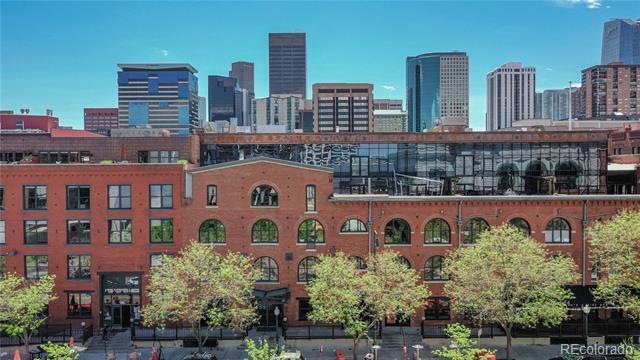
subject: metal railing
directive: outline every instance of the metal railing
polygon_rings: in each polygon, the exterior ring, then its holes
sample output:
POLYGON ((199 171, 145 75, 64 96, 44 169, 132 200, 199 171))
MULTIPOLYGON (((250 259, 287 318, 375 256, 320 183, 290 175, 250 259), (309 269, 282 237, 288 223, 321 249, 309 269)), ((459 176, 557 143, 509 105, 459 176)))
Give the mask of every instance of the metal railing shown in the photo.
MULTIPOLYGON (((342 328, 334 326, 317 326, 309 325, 307 326, 288 326, 284 333, 285 339, 306 339, 304 340, 313 339, 349 339, 353 336, 346 334, 342 328)), ((376 335, 376 331, 378 331, 377 338, 381 338, 381 328, 377 330, 371 329, 368 334, 373 339, 376 335)))
MULTIPOLYGON (((186 340, 195 339, 194 333, 190 327, 180 327, 176 326, 172 327, 167 327, 163 329, 139 326, 131 326, 131 339, 134 341, 141 341, 154 340, 158 341, 163 340, 186 340)), ((201 329, 201 334, 205 335, 208 331, 209 339, 226 340, 235 340, 243 338, 243 333, 238 330, 219 327, 220 328, 205 328, 207 327, 201 329)))
MULTIPOLYGON (((49 341, 55 343, 68 342, 71 336, 78 339, 82 338, 83 333, 82 329, 73 329, 71 324, 45 324, 39 328, 35 335, 32 336, 30 340, 30 344, 43 344, 49 342, 49 341)), ((10 336, 0 332, 0 347, 9 346, 21 346, 25 343, 17 336, 10 336)))

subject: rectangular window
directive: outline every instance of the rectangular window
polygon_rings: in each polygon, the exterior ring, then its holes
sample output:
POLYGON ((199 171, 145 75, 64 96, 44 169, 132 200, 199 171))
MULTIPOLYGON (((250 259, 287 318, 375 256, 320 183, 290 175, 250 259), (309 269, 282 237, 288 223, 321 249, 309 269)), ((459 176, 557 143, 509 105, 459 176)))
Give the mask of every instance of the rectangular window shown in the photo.
POLYGON ((85 210, 90 209, 90 186, 71 185, 67 187, 67 209, 76 210, 85 210))
POLYGON ((150 185, 150 208, 155 209, 168 209, 172 208, 172 204, 173 188, 171 184, 166 184, 164 185, 150 185))
POLYGON ((91 279, 91 259, 90 255, 68 255, 68 279, 91 279))
POLYGON ((173 254, 168 253, 165 253, 161 254, 151 254, 150 257, 150 270, 153 271, 153 269, 161 265, 162 265, 164 256, 173 256, 173 254))
POLYGON ((25 275, 26 279, 39 279, 44 276, 48 274, 48 255, 25 255, 25 275))
POLYGON ((432 297, 427 300, 427 305, 425 308, 425 320, 449 320, 451 315, 450 306, 450 302, 449 298, 443 297, 432 297))
POLYGON ((208 185, 207 188, 207 206, 217 206, 217 186, 215 185, 208 185))
POLYGON ((37 245, 47 244, 47 220, 25 220, 24 223, 24 244, 37 245))
POLYGON ((109 237, 109 243, 122 244, 128 244, 132 242, 132 221, 129 219, 113 219, 108 221, 109 237))
POLYGON ((4 220, 0 220, 0 245, 2 245, 6 244, 5 231, 5 222, 4 220))
POLYGON ((24 186, 24 210, 47 210, 47 186, 24 186))
POLYGON ((173 243, 173 219, 150 219, 150 243, 173 243))
POLYGON ((109 185, 108 187, 109 205, 109 209, 131 209, 131 185, 109 185))
POLYGON ((299 298, 298 301, 298 320, 303 321, 307 321, 308 319, 308 313, 311 312, 311 304, 309 299, 307 298, 299 298))
POLYGON ((67 220, 67 240, 68 244, 89 244, 91 231, 90 220, 85 220, 76 219, 72 220, 67 220))
POLYGON ((68 317, 85 317, 90 318, 91 316, 92 294, 88 292, 67 292, 68 304, 68 317))
POLYGON ((4 210, 5 208, 5 197, 4 186, 0 186, 0 210, 4 210))
POLYGON ((307 185, 306 188, 306 211, 308 212, 312 212, 316 211, 316 189, 315 185, 307 185))

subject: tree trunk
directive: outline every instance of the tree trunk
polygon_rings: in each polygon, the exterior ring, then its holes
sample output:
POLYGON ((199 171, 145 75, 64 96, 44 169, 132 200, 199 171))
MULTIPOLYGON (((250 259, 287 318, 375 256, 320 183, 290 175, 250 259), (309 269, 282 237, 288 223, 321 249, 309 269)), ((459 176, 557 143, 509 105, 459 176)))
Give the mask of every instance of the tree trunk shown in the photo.
POLYGON ((30 341, 31 335, 26 331, 25 331, 22 336, 20 336, 25 344, 25 357, 29 357, 30 345, 30 341))
POLYGON ((359 341, 359 335, 356 337, 354 337, 353 346, 353 352, 352 350, 353 356, 353 360, 358 360, 357 357, 357 348, 359 341))
POLYGON ((199 320, 198 322, 196 338, 198 342, 198 353, 202 353, 203 341, 202 342, 201 331, 201 323, 199 320))
POLYGON ((511 332, 512 328, 512 325, 509 325, 504 328, 507 339, 506 358, 507 360, 511 360, 512 340, 512 336, 511 332))

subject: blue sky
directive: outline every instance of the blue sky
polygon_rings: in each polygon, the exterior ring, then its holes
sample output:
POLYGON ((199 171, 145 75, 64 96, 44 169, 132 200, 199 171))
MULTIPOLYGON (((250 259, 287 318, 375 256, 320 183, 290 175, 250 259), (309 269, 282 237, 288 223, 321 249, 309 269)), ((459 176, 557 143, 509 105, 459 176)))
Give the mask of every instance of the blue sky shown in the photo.
POLYGON ((211 1, 189 2, 112 1, 108 2, 0 1, 0 108, 16 110, 27 107, 36 115, 51 107, 64 125, 82 128, 83 107, 117 107, 116 63, 189 62, 199 71, 200 95, 206 96, 206 75, 226 74, 233 61, 243 60, 255 62, 256 97, 268 95, 268 32, 307 32, 308 70, 308 94, 315 82, 369 82, 374 84, 374 97, 405 98, 405 57, 427 52, 457 50, 466 51, 470 58, 470 123, 476 130, 484 127, 486 73, 505 62, 518 61, 538 68, 537 90, 567 86, 569 81, 580 82, 580 70, 599 63, 602 26, 610 18, 640 18, 640 1, 576 0, 536 1, 412 1, 286 2, 254 1, 217 2, 211 1))

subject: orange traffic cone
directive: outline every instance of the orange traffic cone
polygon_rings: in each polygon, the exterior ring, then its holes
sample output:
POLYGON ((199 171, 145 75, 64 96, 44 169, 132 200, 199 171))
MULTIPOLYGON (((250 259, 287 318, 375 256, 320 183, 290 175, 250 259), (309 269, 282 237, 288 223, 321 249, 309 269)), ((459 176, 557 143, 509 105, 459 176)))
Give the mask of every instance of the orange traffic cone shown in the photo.
POLYGON ((18 349, 16 349, 14 355, 14 360, 21 360, 21 357, 18 349))
POLYGON ((69 345, 70 347, 74 347, 74 339, 72 335, 69 340, 69 345))

